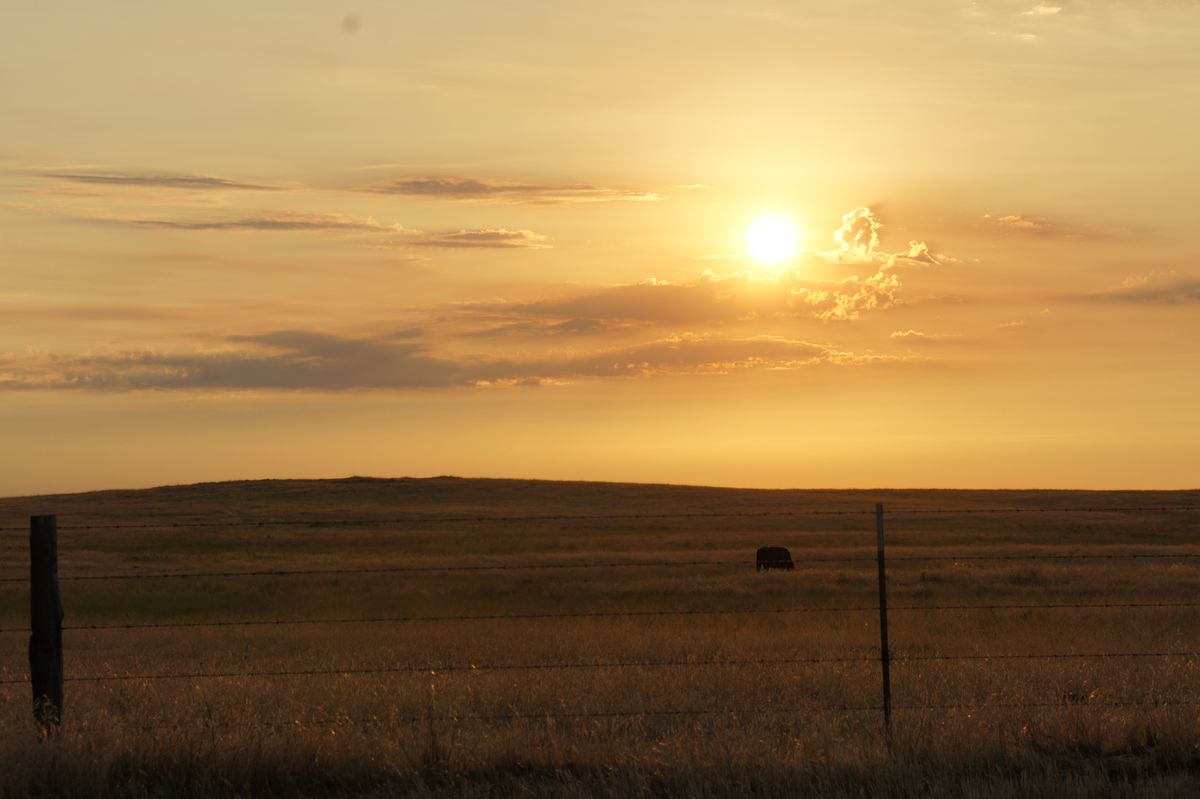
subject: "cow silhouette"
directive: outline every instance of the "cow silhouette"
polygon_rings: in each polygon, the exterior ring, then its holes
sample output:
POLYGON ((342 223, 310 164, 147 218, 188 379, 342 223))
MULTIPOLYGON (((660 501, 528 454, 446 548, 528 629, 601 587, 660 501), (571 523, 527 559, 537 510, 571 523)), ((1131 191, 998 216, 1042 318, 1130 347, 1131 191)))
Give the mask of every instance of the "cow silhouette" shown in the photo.
POLYGON ((794 570, 794 563, 788 549, 784 547, 760 547, 756 554, 756 571, 773 569, 794 570))

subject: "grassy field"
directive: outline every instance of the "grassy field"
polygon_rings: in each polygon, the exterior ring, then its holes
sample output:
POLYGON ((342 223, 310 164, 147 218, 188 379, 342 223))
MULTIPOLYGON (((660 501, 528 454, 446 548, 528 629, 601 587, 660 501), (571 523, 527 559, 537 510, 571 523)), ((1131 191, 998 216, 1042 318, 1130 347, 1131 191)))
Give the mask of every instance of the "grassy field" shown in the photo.
POLYGON ((0 583, 0 679, 0 741, 0 796, 460 795, 471 796, 1196 796, 1200 790, 1200 655, 1200 638, 1200 579, 1200 554, 1197 511, 1130 511, 1128 507, 1200 506, 1200 492, 876 491, 756 491, 633 485, 484 480, 259 481, 0 500, 0 559, 0 579, 26 576, 29 514, 58 514, 66 626, 133 624, 193 625, 66 630, 67 707, 61 735, 38 741, 30 718, 26 655, 27 585, 0 583), (891 750, 882 730, 873 503, 887 506, 895 722, 891 750), (796 571, 755 573, 754 549, 771 543, 790 547, 796 571), (171 578, 168 574, 317 569, 317 574, 171 578), (383 619, 391 621, 207 626, 215 622, 383 619), (956 605, 1090 605, 1090 607, 962 609, 956 605), (995 506, 1048 512, 969 513, 995 506), (111 574, 145 576, 135 580, 86 579, 111 574), (1078 554, 1157 557, 1047 558, 1078 554))

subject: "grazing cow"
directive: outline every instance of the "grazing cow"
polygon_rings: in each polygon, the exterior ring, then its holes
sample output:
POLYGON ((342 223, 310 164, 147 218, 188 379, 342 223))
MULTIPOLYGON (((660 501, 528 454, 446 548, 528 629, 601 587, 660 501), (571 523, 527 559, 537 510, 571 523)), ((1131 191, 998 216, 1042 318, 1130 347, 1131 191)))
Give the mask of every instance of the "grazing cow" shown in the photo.
POLYGON ((756 554, 756 571, 773 569, 794 570, 794 563, 788 549, 784 547, 760 547, 756 554))

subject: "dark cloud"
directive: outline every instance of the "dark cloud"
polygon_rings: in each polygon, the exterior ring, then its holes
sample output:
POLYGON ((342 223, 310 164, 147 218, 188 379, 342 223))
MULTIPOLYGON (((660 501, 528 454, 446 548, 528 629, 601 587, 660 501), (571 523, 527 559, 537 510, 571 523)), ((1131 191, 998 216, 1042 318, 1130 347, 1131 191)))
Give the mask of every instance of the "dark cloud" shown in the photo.
POLYGON ((395 195, 439 198, 453 200, 491 201, 509 203, 565 203, 662 200, 662 196, 653 192, 629 191, 587 184, 554 184, 505 182, 474 178, 446 176, 420 176, 401 178, 366 187, 365 191, 395 195))
POLYGON ((278 187, 212 176, 191 174, 148 174, 124 173, 58 172, 42 173, 42 177, 85 184, 199 190, 240 190, 275 191, 278 187))
POLYGON ((410 330, 380 337, 356 338, 299 330, 229 337, 230 350, 204 353, 167 353, 141 352, 106 355, 56 356, 9 356, 0 358, 0 389, 48 389, 136 390, 140 389, 283 390, 410 389, 548 383, 593 378, 629 378, 668 374, 714 374, 758 368, 793 369, 823 364, 854 365, 899 359, 879 356, 858 356, 819 344, 767 336, 740 338, 684 335, 580 355, 523 359, 451 358, 431 355, 410 330))

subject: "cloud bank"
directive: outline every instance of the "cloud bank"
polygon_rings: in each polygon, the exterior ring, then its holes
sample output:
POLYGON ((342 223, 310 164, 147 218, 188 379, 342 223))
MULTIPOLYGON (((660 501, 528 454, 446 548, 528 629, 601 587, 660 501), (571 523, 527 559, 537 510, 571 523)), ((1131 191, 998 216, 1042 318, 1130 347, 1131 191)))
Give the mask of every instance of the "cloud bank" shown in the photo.
POLYGON ((323 390, 475 387, 552 383, 591 378, 632 378, 679 374, 718 374, 755 369, 795 369, 821 365, 858 366, 901 359, 886 356, 858 355, 815 343, 772 336, 732 337, 679 335, 640 344, 581 355, 520 359, 438 356, 430 354, 410 330, 377 337, 347 337, 314 331, 289 330, 227 338, 229 349, 213 352, 183 353, 140 352, 70 356, 7 356, 0 359, 0 389, 176 390, 181 389, 239 390, 323 390))

